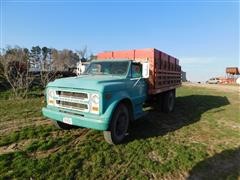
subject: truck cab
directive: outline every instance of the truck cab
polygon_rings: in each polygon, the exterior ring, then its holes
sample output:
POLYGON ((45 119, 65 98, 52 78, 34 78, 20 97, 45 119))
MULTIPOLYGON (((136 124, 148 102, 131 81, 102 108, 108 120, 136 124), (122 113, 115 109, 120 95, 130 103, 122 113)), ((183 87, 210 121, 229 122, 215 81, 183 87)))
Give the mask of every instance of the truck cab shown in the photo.
POLYGON ((68 129, 75 126, 90 128, 104 131, 104 136, 106 141, 112 144, 117 144, 122 142, 127 132, 128 128, 130 122, 141 117, 144 114, 142 110, 142 104, 146 101, 148 92, 148 86, 146 79, 149 75, 149 66, 147 61, 143 62, 139 62, 127 59, 93 60, 84 73, 76 77, 58 79, 48 84, 46 90, 46 96, 47 106, 42 109, 43 115, 53 120, 58 127, 64 129, 68 129))

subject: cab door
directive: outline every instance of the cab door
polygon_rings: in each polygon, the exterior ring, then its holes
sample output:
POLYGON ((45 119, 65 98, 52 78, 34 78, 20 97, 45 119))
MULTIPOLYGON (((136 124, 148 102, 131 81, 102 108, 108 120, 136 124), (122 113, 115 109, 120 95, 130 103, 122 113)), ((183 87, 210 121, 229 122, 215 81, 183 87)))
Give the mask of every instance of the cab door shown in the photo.
POLYGON ((133 62, 131 64, 130 81, 129 85, 130 84, 129 88, 131 96, 132 101, 134 105, 134 114, 136 118, 142 114, 142 106, 145 101, 147 97, 147 84, 145 80, 145 79, 142 78, 142 67, 141 63, 133 62))

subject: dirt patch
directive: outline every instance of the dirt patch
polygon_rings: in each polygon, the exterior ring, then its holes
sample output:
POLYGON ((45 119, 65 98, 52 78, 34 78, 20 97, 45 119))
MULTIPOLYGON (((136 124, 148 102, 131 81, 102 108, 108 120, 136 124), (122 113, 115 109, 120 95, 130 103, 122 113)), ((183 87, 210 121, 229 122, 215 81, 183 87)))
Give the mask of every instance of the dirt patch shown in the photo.
POLYGON ((42 151, 37 151, 33 153, 30 153, 29 156, 37 159, 45 158, 49 156, 51 154, 56 152, 60 150, 62 146, 58 147, 56 147, 48 150, 42 151))
POLYGON ((151 159, 153 161, 161 163, 162 161, 162 159, 161 159, 156 151, 153 151, 148 154, 149 159, 151 159))
POLYGON ((41 158, 45 158, 52 154, 53 153, 60 151, 61 151, 62 147, 63 148, 69 147, 68 148, 72 147, 76 147, 77 144, 83 140, 83 139, 89 131, 88 129, 77 129, 79 130, 62 131, 55 131, 51 133, 51 137, 54 138, 59 137, 63 136, 62 137, 66 136, 68 133, 77 138, 73 138, 75 139, 71 141, 66 145, 62 145, 48 150, 39 151, 39 150, 29 154, 30 156, 38 159, 41 158))
POLYGON ((23 128, 28 126, 39 125, 46 125, 51 124, 51 121, 45 119, 41 117, 35 117, 37 118, 25 119, 21 119, 4 122, 1 122, 0 135, 0 137, 11 132, 22 129, 23 128))
POLYGON ((31 140, 29 139, 27 140, 23 140, 16 143, 13 143, 9 145, 3 146, 0 147, 0 155, 3 154, 11 153, 12 152, 21 151, 23 150, 31 143, 32 139, 31 140))
POLYGON ((231 121, 231 123, 227 122, 224 118, 220 118, 217 122, 219 126, 223 126, 233 130, 236 130, 240 132, 240 123, 239 122, 235 122, 231 121))
POLYGON ((63 130, 59 129, 60 130, 50 132, 51 137, 55 138, 58 137, 62 137, 68 135, 70 135, 76 137, 80 136, 87 130, 89 129, 76 128, 78 129, 73 129, 69 130, 65 131, 67 130, 63 130))
POLYGON ((176 156, 175 152, 173 152, 173 151, 169 149, 168 153, 163 157, 159 155, 156 151, 151 151, 148 155, 149 159, 150 159, 155 162, 161 163, 162 164, 166 163, 166 162, 171 160, 172 159, 176 156))
POLYGON ((163 178, 160 174, 157 178, 157 179, 168 180, 174 180, 172 179, 181 180, 186 180, 186 179, 188 175, 188 173, 186 172, 174 172, 168 175, 163 176, 163 178))
POLYGON ((78 130, 77 133, 73 136, 75 136, 75 139, 68 144, 68 146, 73 147, 75 147, 76 148, 79 143, 83 140, 88 133, 89 131, 89 129, 83 129, 79 132, 78 130))

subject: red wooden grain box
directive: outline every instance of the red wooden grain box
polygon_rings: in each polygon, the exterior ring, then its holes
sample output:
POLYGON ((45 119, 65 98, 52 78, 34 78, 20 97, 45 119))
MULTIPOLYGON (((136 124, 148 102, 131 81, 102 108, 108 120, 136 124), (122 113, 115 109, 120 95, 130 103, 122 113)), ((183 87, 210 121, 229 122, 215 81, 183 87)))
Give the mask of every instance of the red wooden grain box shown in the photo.
POLYGON ((179 64, 179 60, 172 56, 168 55, 168 54, 153 48, 148 48, 150 49, 137 49, 131 50, 111 51, 99 53, 96 58, 101 60, 108 59, 128 59, 138 61, 144 61, 148 60, 149 62, 150 71, 150 75, 148 79, 149 87, 148 93, 151 95, 151 94, 155 94, 173 89, 180 86, 181 84, 181 67, 179 64))

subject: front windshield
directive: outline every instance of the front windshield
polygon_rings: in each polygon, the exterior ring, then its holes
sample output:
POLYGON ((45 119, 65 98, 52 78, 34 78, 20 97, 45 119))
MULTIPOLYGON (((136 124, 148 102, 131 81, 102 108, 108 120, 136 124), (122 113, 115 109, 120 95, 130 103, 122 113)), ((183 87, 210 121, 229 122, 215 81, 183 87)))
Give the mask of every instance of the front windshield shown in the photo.
POLYGON ((99 75, 117 75, 121 76, 126 75, 128 68, 129 61, 110 61, 112 62, 106 61, 100 61, 98 62, 92 62, 87 69, 84 74, 99 75))

